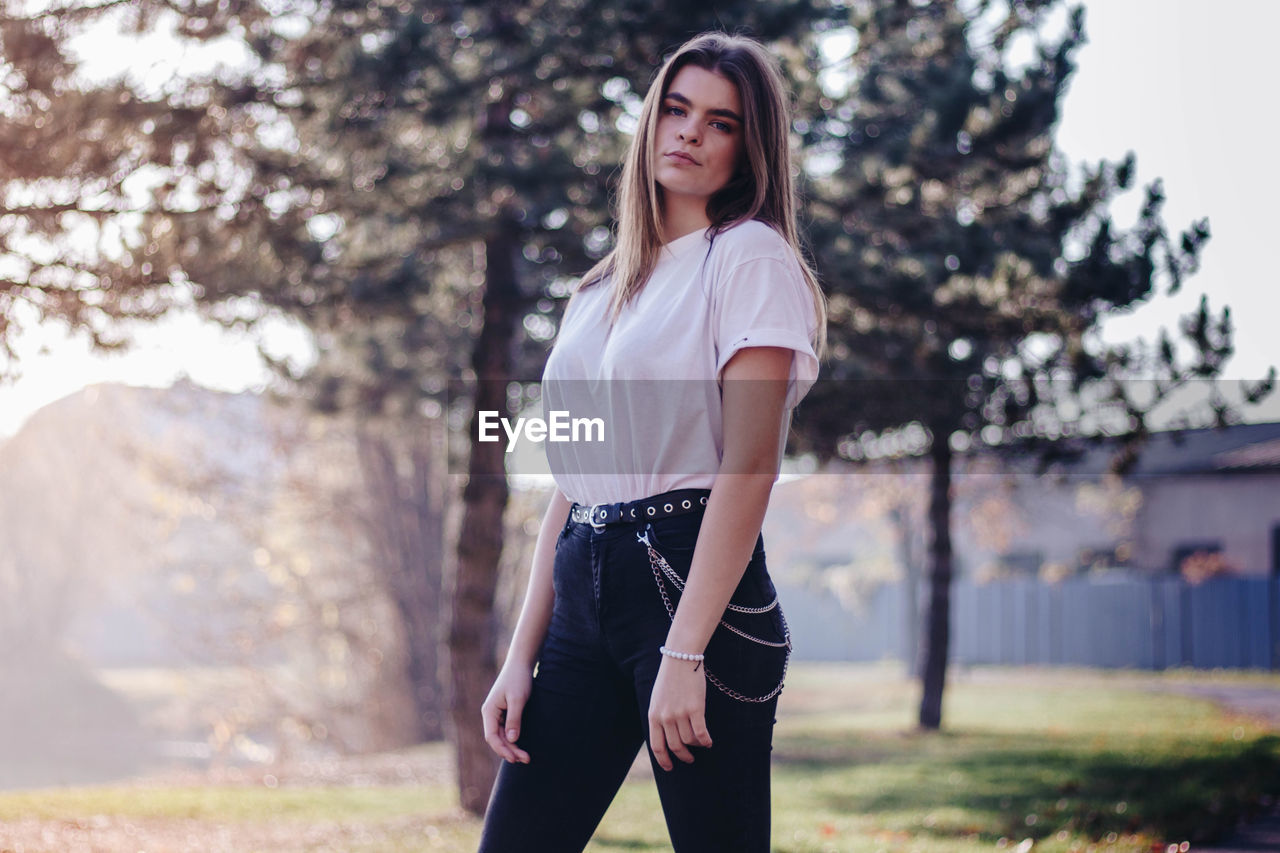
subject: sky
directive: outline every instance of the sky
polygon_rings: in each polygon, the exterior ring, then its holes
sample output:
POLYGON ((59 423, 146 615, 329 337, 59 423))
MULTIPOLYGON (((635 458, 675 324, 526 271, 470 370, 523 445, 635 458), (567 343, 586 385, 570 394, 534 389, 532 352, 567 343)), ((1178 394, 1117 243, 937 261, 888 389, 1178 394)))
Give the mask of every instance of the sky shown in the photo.
MULTIPOLYGON (((1202 254, 1202 266, 1176 297, 1159 296, 1132 314, 1109 320, 1102 331, 1107 341, 1154 339, 1161 326, 1170 328, 1206 294, 1212 309, 1231 306, 1237 349, 1224 374, 1231 379, 1257 379, 1280 360, 1272 318, 1280 316, 1280 291, 1270 250, 1279 221, 1280 176, 1273 167, 1273 109, 1262 85, 1273 58, 1273 41, 1280 30, 1280 4, 1255 0, 1224 0, 1211 4, 1186 0, 1088 0, 1085 4, 1087 43, 1076 54, 1077 70, 1061 106, 1057 145, 1073 164, 1121 160, 1130 149, 1137 155, 1136 187, 1111 206, 1117 227, 1132 225, 1146 185, 1162 177, 1167 200, 1163 212, 1166 225, 1175 237, 1200 218, 1208 218, 1212 237, 1202 254)), ((14 434, 33 410, 91 384, 106 381, 163 387, 181 376, 220 390, 262 389, 269 378, 257 355, 255 336, 224 331, 188 313, 137 331, 135 346, 127 354, 93 354, 86 340, 47 326, 18 339, 21 378, 0 386, 0 438, 14 434)), ((168 39, 159 34, 123 50, 116 38, 97 33, 80 42, 88 76, 127 71, 151 85, 160 85, 179 67, 192 71, 236 56, 214 52, 175 54, 168 39)), ((272 352, 307 358, 306 334, 282 321, 268 325, 262 341, 272 352)))

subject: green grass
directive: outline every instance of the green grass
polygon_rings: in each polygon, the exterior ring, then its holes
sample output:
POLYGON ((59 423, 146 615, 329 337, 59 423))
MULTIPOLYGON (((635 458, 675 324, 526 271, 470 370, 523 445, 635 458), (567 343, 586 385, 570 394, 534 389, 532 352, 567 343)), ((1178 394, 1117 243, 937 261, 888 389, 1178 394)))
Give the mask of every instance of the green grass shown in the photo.
MULTIPOLYGON (((1016 847, 1031 838, 1037 853, 1095 850, 1150 852, 1184 841, 1198 843, 1257 809, 1263 795, 1280 797, 1280 736, 1253 720, 1219 712, 1207 701, 1136 690, 1161 676, 1112 673, 1029 671, 1024 676, 983 680, 956 673, 946 690, 942 732, 918 733, 913 726, 918 687, 888 667, 795 665, 782 695, 774 741, 773 838, 775 853, 888 852, 961 853, 1016 847)), ((37 819, 43 825, 103 833, 130 826, 149 851, 180 850, 182 833, 232 832, 234 851, 370 851, 475 850, 480 821, 461 813, 451 786, 157 788, 122 786, 0 795, 0 853, 15 849, 4 823, 37 819), (175 847, 161 841, 174 828, 175 847)), ((670 848, 652 780, 626 782, 595 835, 588 851, 666 851, 670 848)), ((1280 685, 1280 677, 1254 674, 1247 682, 1280 685)), ((25 851, 63 849, 25 844, 25 851)))
MULTIPOLYGON (((1234 825, 1238 815, 1256 810, 1262 794, 1280 797, 1280 738, 1252 720, 1223 714, 1207 701, 1133 690, 1150 679, 1136 673, 1129 684, 1115 673, 1070 672, 1071 686, 954 683, 947 688, 943 732, 913 732, 917 685, 891 677, 891 670, 798 667, 788 679, 775 736, 773 841, 776 853, 811 851, 965 853, 1033 840, 1035 851, 1107 850, 1148 851, 1184 841, 1198 842, 1234 825)), ((656 793, 623 789, 589 850, 669 850, 660 822, 655 828, 656 793)), ((1239 681, 1280 686, 1280 677, 1255 675, 1239 681)), ((1053 676, 1041 669, 1039 682, 1053 676)))

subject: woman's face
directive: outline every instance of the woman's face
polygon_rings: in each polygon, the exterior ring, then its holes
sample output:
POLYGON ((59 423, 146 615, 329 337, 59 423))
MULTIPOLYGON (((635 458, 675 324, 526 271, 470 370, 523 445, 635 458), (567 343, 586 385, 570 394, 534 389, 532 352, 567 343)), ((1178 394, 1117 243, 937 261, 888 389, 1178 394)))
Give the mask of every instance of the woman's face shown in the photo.
POLYGON ((655 179, 667 195, 707 198, 727 184, 736 172, 744 147, 741 103, 737 88, 727 78, 699 67, 686 65, 677 72, 662 100, 655 133, 654 168, 655 179))

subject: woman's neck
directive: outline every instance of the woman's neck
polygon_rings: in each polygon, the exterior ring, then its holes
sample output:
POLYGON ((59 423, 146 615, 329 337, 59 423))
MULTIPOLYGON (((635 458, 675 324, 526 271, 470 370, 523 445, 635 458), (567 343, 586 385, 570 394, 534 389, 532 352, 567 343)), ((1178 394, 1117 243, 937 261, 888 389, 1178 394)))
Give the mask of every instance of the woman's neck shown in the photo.
POLYGON ((705 210, 705 199, 701 198, 693 199, 697 204, 681 203, 679 199, 668 196, 664 204, 662 232, 664 245, 694 232, 704 230, 711 224, 705 210))

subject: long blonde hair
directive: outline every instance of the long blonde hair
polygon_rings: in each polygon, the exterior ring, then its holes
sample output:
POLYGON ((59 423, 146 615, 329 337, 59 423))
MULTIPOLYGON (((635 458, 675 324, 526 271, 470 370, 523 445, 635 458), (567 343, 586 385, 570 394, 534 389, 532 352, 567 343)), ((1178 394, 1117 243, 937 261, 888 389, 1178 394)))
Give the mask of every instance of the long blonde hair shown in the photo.
POLYGON ((826 354, 826 300, 813 270, 801 250, 797 232, 789 141, 790 111, 784 80, 775 59, 760 42, 744 36, 708 31, 686 42, 663 64, 644 99, 638 128, 624 163, 619 190, 615 247, 583 276, 575 292, 611 279, 613 283, 609 306, 610 323, 615 322, 623 307, 639 293, 655 267, 661 247, 662 189, 654 179, 653 144, 661 103, 677 73, 688 64, 722 75, 736 86, 743 108, 745 165, 706 203, 712 237, 738 223, 757 218, 773 227, 793 249, 812 295, 818 323, 813 347, 821 360, 826 354))

